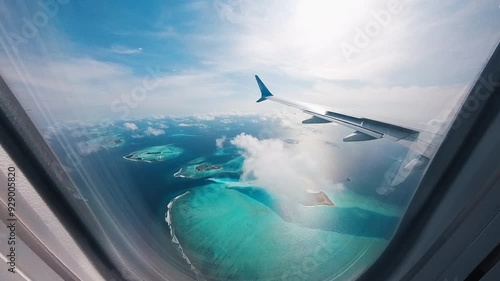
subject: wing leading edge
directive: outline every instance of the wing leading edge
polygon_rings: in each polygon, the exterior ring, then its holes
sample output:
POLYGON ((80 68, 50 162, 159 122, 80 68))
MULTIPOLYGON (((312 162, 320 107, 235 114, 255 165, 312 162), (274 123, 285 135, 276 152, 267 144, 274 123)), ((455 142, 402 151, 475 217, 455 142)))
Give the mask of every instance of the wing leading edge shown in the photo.
POLYGON ((302 110, 305 113, 312 115, 312 118, 304 120, 302 123, 307 124, 328 123, 332 122, 340 124, 355 130, 355 132, 347 136, 342 140, 345 142, 355 142, 373 140, 383 138, 397 142, 412 149, 419 148, 417 152, 429 159, 434 149, 428 149, 431 144, 420 139, 419 135, 423 132, 397 125, 366 118, 355 116, 347 115, 331 111, 319 105, 311 104, 278 97, 273 95, 257 75, 255 77, 261 92, 261 98, 256 102, 261 102, 267 100, 273 101, 302 110), (423 145, 414 145, 418 141, 423 141, 423 145))

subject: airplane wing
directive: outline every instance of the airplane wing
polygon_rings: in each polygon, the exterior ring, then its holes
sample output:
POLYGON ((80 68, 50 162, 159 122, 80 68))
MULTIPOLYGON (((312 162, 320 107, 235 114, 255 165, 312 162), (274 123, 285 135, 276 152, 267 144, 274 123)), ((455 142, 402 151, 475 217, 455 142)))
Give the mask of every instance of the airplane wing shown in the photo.
MULTIPOLYGON (((305 113, 312 115, 312 117, 301 122, 304 124, 330 123, 332 122, 340 124, 355 130, 354 132, 343 139, 344 142, 353 142, 366 141, 384 138, 401 144, 413 150, 427 158, 427 160, 431 158, 437 149, 437 134, 421 131, 396 124, 392 124, 358 116, 347 115, 332 111, 322 106, 288 99, 273 95, 258 76, 255 76, 261 93, 261 97, 257 102, 269 100, 300 109, 305 113)), ((419 163, 412 162, 411 165, 418 165, 419 163)))

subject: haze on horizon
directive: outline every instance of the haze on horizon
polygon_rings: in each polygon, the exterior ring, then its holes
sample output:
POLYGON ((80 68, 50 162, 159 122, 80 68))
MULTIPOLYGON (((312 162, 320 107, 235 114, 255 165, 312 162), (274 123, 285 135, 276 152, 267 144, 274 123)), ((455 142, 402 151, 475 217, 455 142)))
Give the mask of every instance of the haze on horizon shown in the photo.
POLYGON ((130 0, 113 3, 46 0, 44 5, 34 3, 4 2, 0 4, 0 12, 2 19, 0 61, 2 65, 1 73, 34 120, 39 124, 48 125, 61 120, 91 121, 141 118, 162 115, 217 114, 224 112, 268 112, 277 107, 267 104, 257 106, 254 102, 259 95, 252 75, 259 74, 273 92, 290 98, 328 105, 345 110, 425 123, 443 111, 443 103, 452 106, 462 96, 498 41, 500 31, 492 29, 500 23, 498 4, 492 0, 479 3, 466 1, 411 1, 407 0, 373 1, 355 0, 348 3, 323 0, 267 1, 209 1, 175 2, 151 1, 147 5, 130 0))

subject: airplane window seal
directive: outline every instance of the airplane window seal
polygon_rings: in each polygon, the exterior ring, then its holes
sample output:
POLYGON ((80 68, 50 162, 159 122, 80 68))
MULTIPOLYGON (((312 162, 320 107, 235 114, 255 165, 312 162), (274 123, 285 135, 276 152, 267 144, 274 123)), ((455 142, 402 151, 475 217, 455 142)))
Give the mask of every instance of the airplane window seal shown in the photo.
MULTIPOLYGON (((479 90, 484 87, 485 79, 495 77, 497 82, 500 77, 500 43, 495 49, 475 82, 471 85, 470 90, 460 107, 457 115, 461 123, 458 128, 450 129, 435 156, 415 193, 396 233, 383 253, 372 266, 359 277, 358 281, 364 281, 373 280, 373 276, 377 276, 377 280, 385 280, 389 278, 392 270, 400 265, 422 234, 422 230, 439 205, 450 190, 452 181, 459 173, 478 143, 498 116, 500 112, 500 87, 495 87, 484 100, 475 98, 479 90), (480 104, 473 112, 465 104, 473 99, 480 104)), ((403 280, 411 280, 425 263, 425 258, 430 256, 437 251, 440 245, 434 244, 419 261, 415 263, 410 271, 406 273, 403 280)), ((441 242, 446 240, 451 233, 445 233, 445 236, 439 237, 441 242)))
POLYGON ((500 244, 498 244, 488 255, 469 275, 464 281, 469 281, 480 280, 490 272, 495 266, 496 265, 500 265, 500 244))
MULTIPOLYGON (((80 280, 57 256, 48 249, 24 223, 22 220, 18 219, 16 223, 16 234, 23 242, 27 244, 30 249, 34 252, 55 272, 64 280, 80 280)), ((0 201, 0 215, 5 221, 3 222, 7 224, 6 218, 8 218, 8 208, 5 202, 0 201)), ((4 175, 0 172, 0 179, 4 180, 5 179, 4 175)))
MULTIPOLYGON (((0 144, 23 172, 33 187, 86 255, 92 262, 98 272, 107 280, 124 280, 118 274, 118 270, 105 253, 90 230, 66 199, 62 191, 73 185, 54 155, 10 89, 4 79, 0 75, 0 144)), ((77 212, 88 212, 87 218, 91 218, 89 211, 82 208, 77 212)), ((53 268, 54 271, 65 276, 65 272, 57 272, 57 268, 53 268)), ((51 258, 47 254, 46 258, 51 258)))

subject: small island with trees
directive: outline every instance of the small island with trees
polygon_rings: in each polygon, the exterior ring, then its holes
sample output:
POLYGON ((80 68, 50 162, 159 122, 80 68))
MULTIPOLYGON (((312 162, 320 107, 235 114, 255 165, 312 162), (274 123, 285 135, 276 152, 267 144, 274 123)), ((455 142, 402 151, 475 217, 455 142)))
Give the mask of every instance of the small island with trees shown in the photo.
POLYGON ((222 165, 212 165, 202 164, 204 165, 199 165, 194 168, 198 171, 205 171, 216 170, 220 170, 222 169, 222 165))

